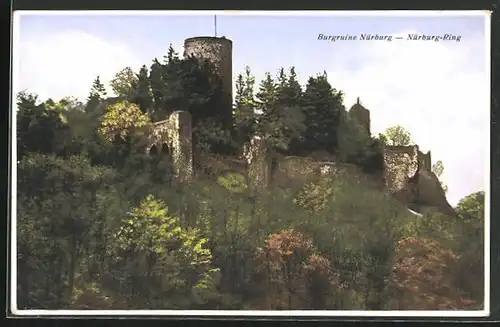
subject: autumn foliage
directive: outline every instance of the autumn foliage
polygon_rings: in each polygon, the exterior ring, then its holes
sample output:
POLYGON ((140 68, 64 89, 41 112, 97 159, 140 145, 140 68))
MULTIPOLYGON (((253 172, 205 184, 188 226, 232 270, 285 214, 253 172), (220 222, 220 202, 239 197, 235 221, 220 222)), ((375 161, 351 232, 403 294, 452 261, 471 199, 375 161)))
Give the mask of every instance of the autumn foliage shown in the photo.
POLYGON ((265 242, 264 247, 257 249, 257 260, 260 264, 259 271, 265 282, 267 293, 266 301, 269 309, 320 309, 331 306, 338 298, 344 286, 340 281, 339 276, 329 260, 316 251, 311 238, 293 229, 289 229, 270 236, 265 242))
POLYGON ((453 268, 457 261, 457 257, 453 252, 443 249, 439 243, 431 240, 408 237, 398 242, 396 259, 393 268, 393 279, 390 287, 393 300, 397 303, 393 309, 402 310, 458 310, 473 309, 475 302, 463 295, 453 283, 453 268))

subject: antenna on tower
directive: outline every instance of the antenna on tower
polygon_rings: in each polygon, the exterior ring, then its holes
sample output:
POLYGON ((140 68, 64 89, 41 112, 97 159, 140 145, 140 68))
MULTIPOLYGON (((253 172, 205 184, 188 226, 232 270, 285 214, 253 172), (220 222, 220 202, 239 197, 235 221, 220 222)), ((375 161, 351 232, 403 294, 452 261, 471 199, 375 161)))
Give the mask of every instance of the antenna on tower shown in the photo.
POLYGON ((217 36, 217 19, 215 14, 214 16, 214 32, 216 38, 217 36))

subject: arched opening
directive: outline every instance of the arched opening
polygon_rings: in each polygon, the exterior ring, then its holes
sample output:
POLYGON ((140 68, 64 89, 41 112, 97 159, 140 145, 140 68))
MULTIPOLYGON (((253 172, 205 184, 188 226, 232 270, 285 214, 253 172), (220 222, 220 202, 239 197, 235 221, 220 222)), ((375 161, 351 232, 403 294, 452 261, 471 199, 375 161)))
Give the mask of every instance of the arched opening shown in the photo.
POLYGON ((167 144, 163 144, 160 151, 161 156, 165 156, 169 157, 171 155, 169 147, 167 144))
POLYGON ((159 146, 155 144, 150 148, 149 153, 151 156, 160 158, 166 157, 170 157, 171 153, 169 148, 167 144, 162 144, 164 145, 159 146))
POLYGON ((150 148, 149 153, 152 156, 157 156, 159 153, 158 147, 155 145, 154 145, 150 148))

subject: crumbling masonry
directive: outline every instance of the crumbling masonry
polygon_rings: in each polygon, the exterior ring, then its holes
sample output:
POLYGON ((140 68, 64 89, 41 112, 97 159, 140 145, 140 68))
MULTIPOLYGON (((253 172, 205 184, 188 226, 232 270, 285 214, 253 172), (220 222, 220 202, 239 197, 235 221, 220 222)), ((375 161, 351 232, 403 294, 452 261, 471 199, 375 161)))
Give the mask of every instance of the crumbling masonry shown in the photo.
POLYGON ((169 150, 172 162, 172 166, 177 180, 181 182, 188 182, 192 179, 193 173, 192 137, 191 115, 186 111, 176 111, 171 114, 167 120, 160 121, 155 123, 150 126, 147 140, 146 153, 149 153, 152 147, 156 146, 160 151, 162 147, 167 146, 169 150))

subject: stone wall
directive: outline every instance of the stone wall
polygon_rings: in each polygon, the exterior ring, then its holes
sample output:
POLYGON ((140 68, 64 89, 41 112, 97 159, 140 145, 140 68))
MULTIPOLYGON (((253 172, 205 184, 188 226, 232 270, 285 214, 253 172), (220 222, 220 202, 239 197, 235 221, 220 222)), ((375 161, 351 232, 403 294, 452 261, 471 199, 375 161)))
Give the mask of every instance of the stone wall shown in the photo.
POLYGON ((257 193, 263 191, 269 185, 270 179, 271 164, 267 149, 267 145, 264 139, 258 136, 254 136, 249 143, 245 150, 244 156, 247 164, 247 178, 249 186, 252 192, 257 193))
POLYGON ((407 203, 412 202, 414 197, 415 197, 414 190, 408 187, 410 183, 416 179, 419 168, 418 152, 418 146, 414 145, 415 146, 386 146, 384 150, 384 176, 387 192, 393 195, 400 200, 407 203))
POLYGON ((293 156, 289 156, 277 160, 276 164, 276 168, 273 174, 273 179, 279 182, 283 182, 287 180, 294 179, 302 179, 306 178, 317 171, 317 167, 316 163, 310 158, 306 158, 293 156))
POLYGON ((154 123, 149 127, 147 139, 146 153, 149 153, 152 147, 155 146, 160 149, 165 145, 169 148, 171 155, 173 169, 177 180, 181 182, 187 182, 192 179, 193 173, 192 135, 191 116, 187 111, 175 111, 165 120, 154 123))
POLYGON ((342 163, 335 161, 320 161, 307 157, 290 156, 286 157, 276 156, 272 159, 267 150, 265 140, 255 135, 245 147, 243 155, 246 165, 246 174, 249 187, 255 194, 263 191, 272 183, 276 185, 286 185, 291 182, 300 182, 314 176, 327 176, 346 177, 352 182, 361 182, 366 186, 385 191, 411 208, 418 211, 428 209, 450 215, 454 215, 453 209, 448 203, 444 192, 437 177, 429 170, 430 153, 424 154, 419 151, 417 146, 388 146, 384 148, 384 171, 383 176, 368 175, 364 173, 361 168, 355 165, 342 163))
POLYGON ((431 152, 429 151, 426 153, 425 154, 420 151, 418 152, 419 160, 419 164, 421 168, 431 171, 432 169, 431 152))

